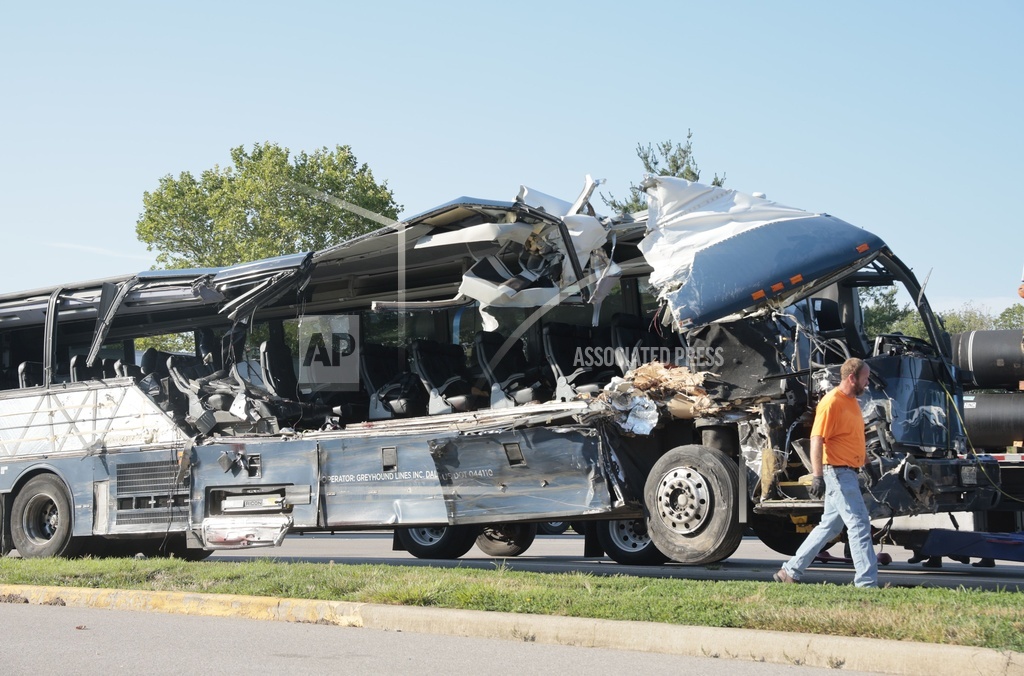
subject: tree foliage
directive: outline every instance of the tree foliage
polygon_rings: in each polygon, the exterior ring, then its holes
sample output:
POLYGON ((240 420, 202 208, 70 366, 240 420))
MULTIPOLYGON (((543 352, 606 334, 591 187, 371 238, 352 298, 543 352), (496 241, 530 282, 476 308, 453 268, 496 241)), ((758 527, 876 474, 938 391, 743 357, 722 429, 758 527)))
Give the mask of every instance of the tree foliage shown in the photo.
POLYGON ((999 316, 995 319, 994 324, 995 328, 1000 329, 1024 329, 1024 304, 1019 303, 1002 311, 999 316))
POLYGON ((157 265, 168 268, 225 266, 274 256, 324 248, 350 237, 380 227, 380 223, 337 206, 340 200, 393 220, 401 210, 386 182, 378 183, 367 164, 360 165, 349 146, 339 146, 291 155, 289 149, 267 142, 246 151, 242 145, 231 150, 232 165, 224 168, 216 166, 203 172, 197 180, 190 172, 162 177, 156 190, 143 194, 144 210, 135 226, 138 238, 157 254, 157 265))
POLYGON ((995 321, 985 308, 977 306, 970 302, 966 302, 958 309, 938 313, 947 332, 952 334, 980 330, 990 330, 994 328, 995 321))
MULTIPOLYGON (((918 313, 911 303, 900 304, 897 299, 897 286, 865 288, 860 290, 866 335, 872 337, 886 333, 901 333, 921 338, 927 338, 923 323, 918 313)), ((1024 304, 1015 304, 994 317, 985 307, 967 301, 960 308, 936 313, 940 319, 946 331, 951 334, 980 330, 1005 329, 1024 329, 1024 304)))
MULTIPOLYGON (((700 170, 693 155, 692 142, 692 131, 688 130, 685 144, 674 143, 670 140, 655 144, 638 144, 636 152, 644 167, 644 172, 649 175, 672 176, 696 182, 700 180, 700 170)), ((602 200, 617 213, 632 213, 646 208, 646 199, 641 187, 631 183, 629 198, 620 201, 610 194, 606 197, 602 194, 602 200)), ((725 184, 725 174, 719 177, 716 173, 710 184, 720 187, 725 184)))
POLYGON ((898 288, 893 286, 890 287, 865 287, 860 289, 865 334, 872 337, 882 334, 894 332, 894 327, 909 313, 909 305, 900 305, 896 297, 898 288))

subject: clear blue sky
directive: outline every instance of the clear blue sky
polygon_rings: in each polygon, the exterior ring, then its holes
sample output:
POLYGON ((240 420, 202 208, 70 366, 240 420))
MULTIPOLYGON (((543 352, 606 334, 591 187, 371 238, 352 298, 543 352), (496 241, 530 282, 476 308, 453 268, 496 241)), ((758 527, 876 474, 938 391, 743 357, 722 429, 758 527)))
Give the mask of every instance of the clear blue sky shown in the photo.
POLYGON ((393 189, 407 216, 460 195, 512 200, 521 184, 572 200, 588 174, 609 180, 604 189, 620 196, 641 178, 636 143, 683 138, 693 129, 695 154, 706 179, 725 172, 728 186, 813 211, 825 211, 878 234, 923 278, 931 270, 928 294, 937 309, 952 309, 970 300, 996 312, 1014 303, 1024 261, 1024 229, 1014 201, 1024 185, 1024 39, 1024 4, 1017 2, 511 2, 29 2, 0 1, 0 225, 5 253, 0 274, 0 293, 147 269, 154 260, 134 234, 144 191, 156 188, 160 176, 228 164, 230 147, 270 141, 297 151, 347 143, 393 189))

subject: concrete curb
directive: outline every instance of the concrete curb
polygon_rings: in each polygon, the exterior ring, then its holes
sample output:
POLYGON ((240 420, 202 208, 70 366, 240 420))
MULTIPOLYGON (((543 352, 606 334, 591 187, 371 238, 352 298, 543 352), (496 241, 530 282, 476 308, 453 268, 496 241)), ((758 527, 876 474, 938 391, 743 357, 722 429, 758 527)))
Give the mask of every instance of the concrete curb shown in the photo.
POLYGON ((650 652, 703 657, 715 657, 849 670, 925 676, 962 676, 969 674, 1024 676, 1024 653, 958 646, 766 631, 672 625, 646 622, 620 621, 342 602, 210 594, 10 585, 0 585, 0 601, 197 615, 242 617, 252 619, 318 623, 378 629, 650 652))

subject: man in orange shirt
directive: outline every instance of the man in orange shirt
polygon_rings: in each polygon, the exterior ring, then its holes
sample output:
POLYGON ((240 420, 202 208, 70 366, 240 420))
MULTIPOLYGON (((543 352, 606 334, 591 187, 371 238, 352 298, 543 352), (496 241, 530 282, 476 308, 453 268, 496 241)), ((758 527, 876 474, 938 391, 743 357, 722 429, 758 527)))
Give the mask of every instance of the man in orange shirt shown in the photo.
POLYGON ((878 587, 877 561, 872 542, 869 515, 859 486, 858 475, 866 456, 863 418, 857 398, 867 387, 871 368, 861 359, 852 358, 845 361, 840 370, 841 383, 822 398, 817 407, 811 434, 811 461, 813 478, 809 494, 816 499, 824 496, 824 511, 820 523, 815 527, 795 554, 774 576, 775 581, 788 583, 797 582, 818 553, 846 526, 855 573, 854 584, 859 587, 878 587))

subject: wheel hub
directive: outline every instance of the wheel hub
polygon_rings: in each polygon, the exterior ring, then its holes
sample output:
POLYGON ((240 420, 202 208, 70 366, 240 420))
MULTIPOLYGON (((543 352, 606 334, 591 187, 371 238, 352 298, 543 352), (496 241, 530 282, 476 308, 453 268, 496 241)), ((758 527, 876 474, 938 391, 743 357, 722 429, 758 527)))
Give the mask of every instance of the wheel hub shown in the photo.
POLYGON ((711 497, 706 478, 691 467, 677 467, 666 472, 660 481, 657 496, 658 516, 667 528, 684 535, 692 534, 703 525, 711 511, 711 497))
POLYGON ((438 527, 424 527, 412 528, 408 531, 411 539, 421 546, 430 546, 434 545, 440 541, 446 532, 447 528, 443 526, 438 527))
POLYGON ((622 549, 632 551, 642 550, 651 544, 651 538, 647 529, 646 522, 641 519, 631 519, 629 520, 617 520, 610 523, 611 531, 616 541, 622 549))
POLYGON ((35 543, 42 544, 52 539, 58 530, 60 522, 60 516, 58 507, 48 496, 40 495, 30 502, 26 511, 24 530, 27 536, 35 543))
POLYGON ((522 536, 524 528, 521 524, 496 524, 496 525, 485 527, 482 532, 484 536, 493 541, 503 543, 512 543, 522 536))

